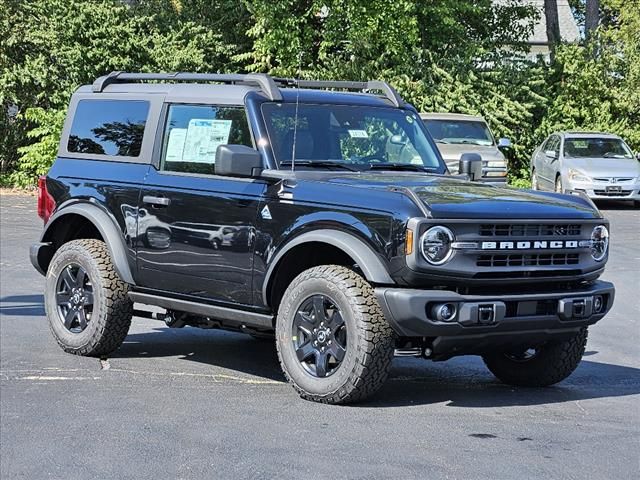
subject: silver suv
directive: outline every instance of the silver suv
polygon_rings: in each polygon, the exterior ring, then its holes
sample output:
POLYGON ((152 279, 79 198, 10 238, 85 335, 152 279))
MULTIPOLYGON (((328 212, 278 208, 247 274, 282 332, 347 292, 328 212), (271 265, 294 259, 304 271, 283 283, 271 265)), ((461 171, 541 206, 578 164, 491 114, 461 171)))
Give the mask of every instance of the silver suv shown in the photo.
POLYGON ((497 143, 487 123, 483 117, 464 114, 448 113, 421 113, 420 115, 434 140, 451 174, 458 174, 458 163, 462 154, 467 153, 477 153, 481 156, 483 163, 482 181, 493 183, 505 184, 507 180, 507 161, 500 149, 511 147, 510 139, 501 138, 497 143))
POLYGON ((594 199, 617 199, 640 202, 640 161, 620 136, 604 133, 576 132, 558 132, 550 135, 533 153, 531 159, 531 167, 532 189, 537 190, 554 190, 558 192, 579 191, 594 199))

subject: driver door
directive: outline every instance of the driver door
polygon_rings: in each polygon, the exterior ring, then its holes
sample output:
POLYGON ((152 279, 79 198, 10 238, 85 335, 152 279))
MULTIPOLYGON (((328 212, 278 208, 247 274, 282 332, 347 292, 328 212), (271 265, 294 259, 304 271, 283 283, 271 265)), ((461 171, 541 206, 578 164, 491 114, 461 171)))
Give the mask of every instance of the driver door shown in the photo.
POLYGON ((252 303, 253 244, 258 205, 266 189, 266 183, 257 179, 231 177, 215 175, 215 152, 218 145, 230 143, 253 146, 244 107, 172 104, 168 106, 159 168, 151 167, 141 193, 139 210, 145 212, 144 218, 139 221, 137 251, 140 286, 171 293, 205 298, 220 302, 248 305, 252 303))

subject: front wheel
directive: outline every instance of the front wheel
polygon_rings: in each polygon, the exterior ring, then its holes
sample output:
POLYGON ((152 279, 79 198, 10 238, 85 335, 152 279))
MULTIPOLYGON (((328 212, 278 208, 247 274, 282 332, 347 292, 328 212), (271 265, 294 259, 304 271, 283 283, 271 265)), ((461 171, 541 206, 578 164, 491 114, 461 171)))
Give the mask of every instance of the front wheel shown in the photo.
POLYGON ((342 266, 327 265, 312 268, 305 271, 295 278, 284 294, 278 313, 276 328, 276 344, 281 365, 286 376, 302 398, 323 403, 342 404, 363 400, 377 391, 385 383, 393 359, 394 340, 393 333, 381 310, 372 288, 360 275, 342 266))
POLYGON ((587 341, 587 328, 585 327, 571 338, 563 341, 550 342, 542 346, 511 352, 497 352, 482 356, 483 360, 490 371, 501 381, 510 385, 530 387, 542 387, 552 385, 565 379, 576 369, 581 360, 584 353, 587 341))

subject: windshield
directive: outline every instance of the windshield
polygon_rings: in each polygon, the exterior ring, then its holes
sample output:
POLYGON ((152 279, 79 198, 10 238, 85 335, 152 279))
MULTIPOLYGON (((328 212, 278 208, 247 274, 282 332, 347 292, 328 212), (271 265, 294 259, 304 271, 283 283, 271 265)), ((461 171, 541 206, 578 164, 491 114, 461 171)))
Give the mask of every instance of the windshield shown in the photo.
POLYGON ((608 158, 633 158, 632 153, 628 146, 620 139, 612 138, 566 138, 564 142, 564 157, 608 158))
POLYGON ((456 144, 472 144, 486 146, 494 145, 494 140, 490 131, 485 122, 481 121, 441 120, 424 120, 429 132, 436 142, 456 144))
POLYGON ((391 108, 360 106, 299 104, 297 108, 297 127, 294 132, 296 113, 296 103, 266 103, 261 107, 275 158, 280 165, 290 165, 295 151, 295 165, 330 168, 335 166, 350 170, 359 170, 375 168, 387 168, 423 170, 444 172, 444 168, 417 115, 409 111, 391 108))

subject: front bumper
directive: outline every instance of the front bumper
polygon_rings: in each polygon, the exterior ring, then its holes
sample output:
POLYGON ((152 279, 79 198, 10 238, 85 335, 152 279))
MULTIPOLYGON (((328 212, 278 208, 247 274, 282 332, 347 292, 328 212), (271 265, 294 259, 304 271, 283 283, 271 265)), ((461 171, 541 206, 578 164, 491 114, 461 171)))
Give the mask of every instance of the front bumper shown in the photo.
POLYGON ((599 200, 633 200, 640 201, 640 182, 634 182, 616 183, 580 182, 572 181, 567 179, 564 185, 565 190, 573 190, 581 192, 587 195, 590 199, 599 200))
POLYGON ((376 296, 391 327, 400 337, 430 337, 435 355, 459 355, 504 346, 544 341, 549 338, 570 334, 603 318, 613 305, 615 290, 613 284, 603 281, 597 281, 578 291, 567 291, 548 293, 493 295, 462 295, 451 291, 433 290, 421 290, 379 287, 375 289, 376 296), (454 305, 456 313, 450 321, 437 320, 437 309, 444 304, 454 305), (598 298, 602 307, 597 307, 598 298))

